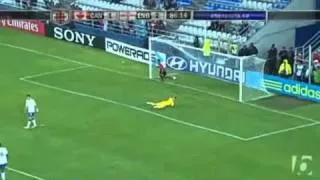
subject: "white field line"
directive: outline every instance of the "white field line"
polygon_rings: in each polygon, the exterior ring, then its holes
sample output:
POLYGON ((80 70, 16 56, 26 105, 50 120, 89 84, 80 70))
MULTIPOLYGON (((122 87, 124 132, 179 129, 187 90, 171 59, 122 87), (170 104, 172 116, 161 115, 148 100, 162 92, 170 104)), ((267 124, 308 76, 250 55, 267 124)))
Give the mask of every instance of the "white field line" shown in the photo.
MULTIPOLYGON (((255 136, 247 138, 243 138, 243 141, 249 141, 265 137, 282 133, 295 130, 301 129, 307 127, 314 126, 320 124, 320 122, 314 122, 312 123, 300 125, 293 127, 279 130, 255 136)), ((91 66, 79 66, 81 67, 63 69, 59 70, 45 72, 33 75, 27 76, 20 78, 20 80, 24 80, 31 79, 36 77, 40 77, 50 75, 62 73, 67 72, 69 72, 86 68, 88 68, 91 66)), ((26 81, 29 82, 30 84, 30 81, 26 81)), ((34 82, 36 81, 31 81, 34 82)), ((41 84, 40 82, 39 84, 41 84)))
POLYGON ((315 126, 320 124, 320 122, 313 122, 315 123, 303 124, 305 125, 300 125, 293 127, 272 132, 259 135, 244 139, 246 140, 244 141, 250 141, 258 139, 269 136, 283 133, 291 131, 293 131, 304 128, 309 127, 315 126))
MULTIPOLYGON (((68 62, 85 66, 89 66, 98 69, 114 73, 119 74, 126 76, 133 77, 141 79, 147 79, 149 78, 139 76, 124 72, 119 71, 104 67, 98 66, 91 64, 81 62, 67 58, 62 57, 39 51, 26 48, 6 43, 0 42, 0 45, 32 53, 45 56, 50 57, 67 62, 68 62)), ((243 103, 245 104, 255 108, 258 109, 279 114, 286 116, 303 120, 315 123, 320 123, 320 121, 315 120, 311 118, 306 117, 277 110, 258 105, 250 103, 243 103)), ((176 83, 167 82, 166 84, 173 86, 179 87, 197 92, 202 93, 221 98, 227 100, 235 102, 239 102, 236 99, 216 93, 208 91, 203 90, 189 86, 176 83)))
POLYGON ((28 177, 35 180, 46 180, 42 178, 31 174, 27 173, 23 171, 12 168, 8 168, 10 167, 6 168, 8 170, 21 175, 28 177))
POLYGON ((187 122, 170 117, 142 108, 136 106, 130 105, 113 100, 93 95, 70 90, 42 83, 37 82, 27 79, 23 79, 21 80, 38 86, 39 86, 59 91, 75 95, 89 98, 101 101, 124 107, 138 111, 146 113, 165 119, 176 123, 194 128, 200 129, 205 131, 226 136, 243 141, 246 139, 233 134, 217 130, 205 127, 195 124, 187 122))
POLYGON ((51 71, 41 73, 32 75, 28 75, 20 78, 20 80, 28 79, 32 79, 33 78, 45 76, 55 74, 61 73, 74 71, 90 67, 91 66, 79 66, 81 67, 69 68, 63 69, 51 71))

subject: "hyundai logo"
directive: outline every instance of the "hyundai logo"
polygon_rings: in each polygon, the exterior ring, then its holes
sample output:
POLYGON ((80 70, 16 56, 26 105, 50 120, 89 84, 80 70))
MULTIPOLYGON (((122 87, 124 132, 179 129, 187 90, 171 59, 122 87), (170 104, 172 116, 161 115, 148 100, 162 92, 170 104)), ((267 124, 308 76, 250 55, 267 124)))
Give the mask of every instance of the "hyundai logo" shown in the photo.
POLYGON ((171 68, 177 70, 185 70, 187 67, 188 66, 187 61, 180 57, 176 56, 172 56, 168 58, 167 61, 167 65, 171 68))

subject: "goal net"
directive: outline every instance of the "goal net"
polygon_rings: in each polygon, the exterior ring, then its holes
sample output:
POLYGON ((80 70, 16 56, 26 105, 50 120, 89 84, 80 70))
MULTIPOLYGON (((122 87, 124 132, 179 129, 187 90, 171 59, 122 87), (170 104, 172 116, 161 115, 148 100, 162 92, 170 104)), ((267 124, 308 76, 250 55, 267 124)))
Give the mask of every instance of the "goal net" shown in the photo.
POLYGON ((178 85, 203 92, 207 92, 214 95, 243 102, 256 100, 267 97, 271 95, 266 89, 264 85, 264 70, 265 60, 254 56, 246 57, 239 57, 216 52, 211 52, 209 55, 204 53, 202 49, 180 43, 177 39, 161 38, 154 37, 149 39, 149 79, 159 79, 159 65, 165 63, 167 74, 172 82, 178 85))

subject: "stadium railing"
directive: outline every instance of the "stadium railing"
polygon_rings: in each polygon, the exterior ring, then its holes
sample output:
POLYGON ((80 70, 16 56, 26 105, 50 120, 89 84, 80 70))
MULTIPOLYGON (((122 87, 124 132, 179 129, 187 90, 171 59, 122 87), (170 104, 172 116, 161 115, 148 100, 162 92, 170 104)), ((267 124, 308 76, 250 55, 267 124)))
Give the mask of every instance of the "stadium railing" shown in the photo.
MULTIPOLYGON (((299 61, 301 61, 306 65, 309 72, 312 72, 314 64, 313 54, 316 49, 317 51, 320 46, 320 31, 319 31, 313 36, 303 45, 295 48, 295 54, 294 71, 295 71, 296 62, 299 61)), ((311 79, 312 73, 308 73, 308 79, 309 85, 312 81, 311 79)))

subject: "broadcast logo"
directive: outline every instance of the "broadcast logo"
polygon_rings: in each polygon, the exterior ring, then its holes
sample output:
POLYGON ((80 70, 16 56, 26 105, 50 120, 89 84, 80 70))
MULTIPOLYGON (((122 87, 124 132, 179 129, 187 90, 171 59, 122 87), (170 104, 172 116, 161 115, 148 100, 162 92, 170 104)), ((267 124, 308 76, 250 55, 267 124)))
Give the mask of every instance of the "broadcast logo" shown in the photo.
POLYGON ((69 11, 61 10, 53 10, 51 13, 51 18, 53 22, 54 23, 59 25, 63 25, 69 23, 71 20, 70 12, 69 11))

